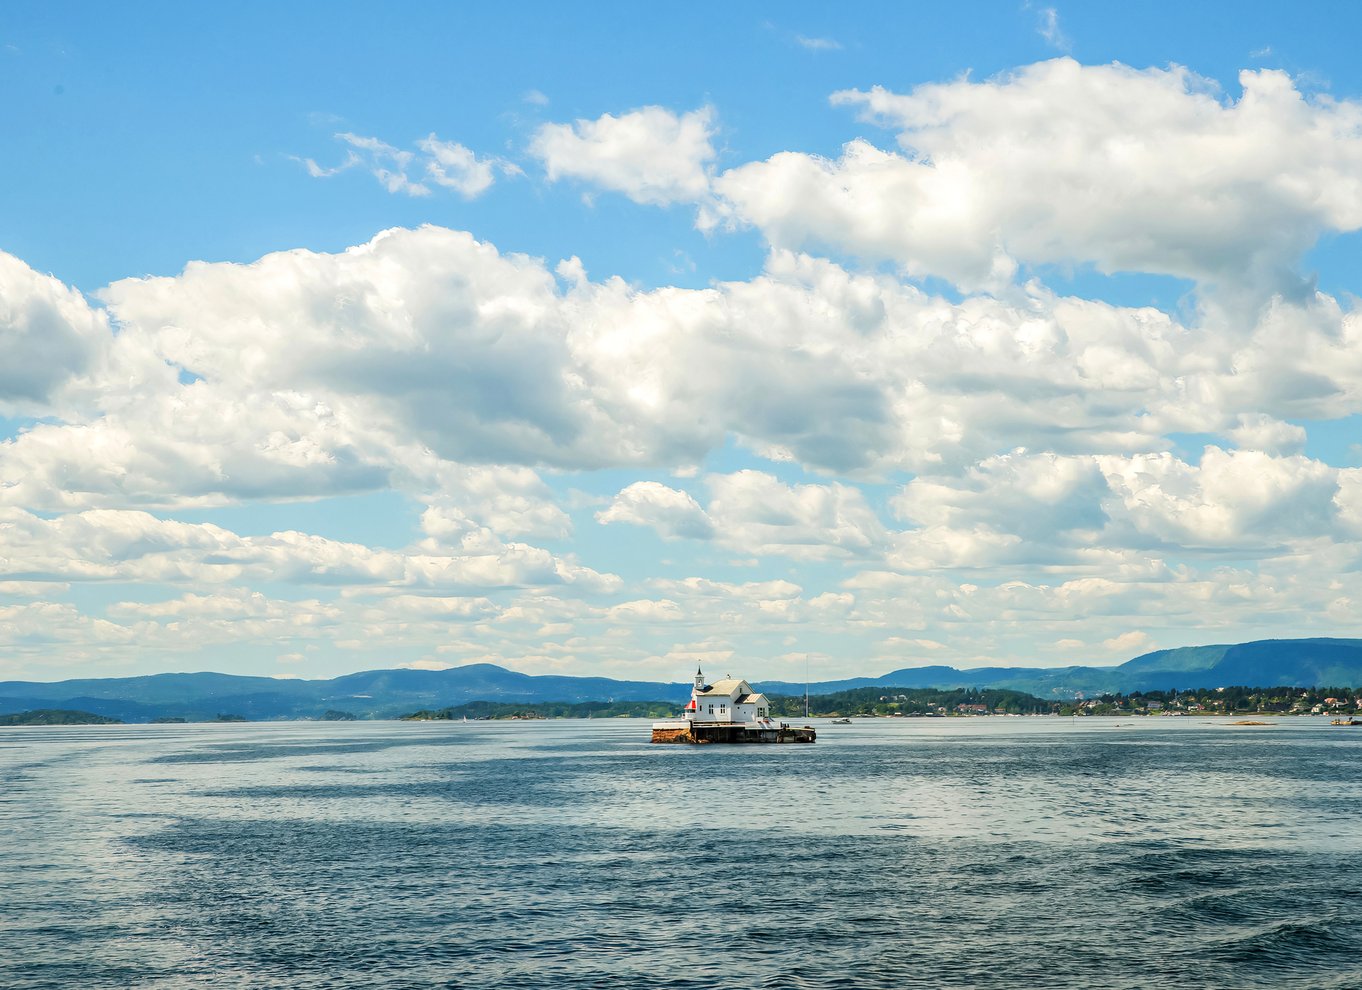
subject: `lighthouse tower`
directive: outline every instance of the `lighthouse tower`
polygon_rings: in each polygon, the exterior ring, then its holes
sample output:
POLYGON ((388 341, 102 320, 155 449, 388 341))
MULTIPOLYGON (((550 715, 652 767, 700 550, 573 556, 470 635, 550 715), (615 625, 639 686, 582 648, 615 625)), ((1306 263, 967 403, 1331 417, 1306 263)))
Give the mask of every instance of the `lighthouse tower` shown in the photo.
POLYGON ((683 711, 687 717, 694 717, 698 712, 698 696, 706 687, 701 669, 697 667, 691 699, 683 711))

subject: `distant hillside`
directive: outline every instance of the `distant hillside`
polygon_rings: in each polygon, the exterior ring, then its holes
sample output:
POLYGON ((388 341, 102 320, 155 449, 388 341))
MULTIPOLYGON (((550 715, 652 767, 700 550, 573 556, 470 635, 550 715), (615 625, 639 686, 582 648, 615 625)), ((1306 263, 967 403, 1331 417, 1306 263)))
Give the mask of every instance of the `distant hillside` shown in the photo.
POLYGON ((43 726, 121 724, 120 720, 83 711, 47 709, 0 715, 0 726, 43 726))
POLYGON ((252 720, 325 718, 328 710, 349 713, 361 718, 390 718, 418 710, 452 707, 476 701, 522 704, 550 701, 567 703, 665 700, 681 704, 689 695, 689 684, 620 681, 607 678, 527 675, 488 664, 476 664, 440 671, 396 669, 367 671, 327 680, 290 680, 211 673, 176 673, 123 678, 79 679, 57 682, 0 682, 0 712, 16 712, 24 709, 74 707, 128 721, 148 722, 156 719, 183 718, 189 721, 213 721, 220 712, 231 712, 252 720))
MULTIPOLYGON (((817 683, 811 687, 822 694, 865 687, 950 688, 1008 688, 1042 697, 1071 698, 1077 694, 1260 685, 1337 686, 1362 686, 1362 639, 1300 639, 1259 641, 1244 644, 1191 647, 1152 652, 1113 667, 1075 666, 1056 668, 998 667, 960 669, 944 666, 905 668, 876 677, 817 683)), ((762 690, 783 694, 803 694, 804 684, 789 682, 761 682, 762 690)))
MULTIPOLYGON (((0 682, 0 713, 40 709, 73 709, 134 723, 170 718, 209 722, 225 711, 253 720, 325 718, 328 712, 350 713, 361 718, 390 718, 415 711, 452 708, 472 702, 511 704, 666 701, 679 705, 689 696, 689 684, 622 681, 596 677, 530 676, 486 663, 437 671, 396 669, 367 671, 326 680, 283 680, 212 673, 184 673, 55 682, 0 682)), ((1056 700, 1100 693, 1261 685, 1362 687, 1362 639, 1297 639, 1183 648, 1149 653, 1115 667, 1073 666, 1058 668, 996 667, 962 670, 946 666, 904 668, 878 676, 814 682, 809 689, 818 695, 869 687, 937 689, 1009 689, 1056 700)), ((762 681, 754 684, 768 693, 802 697, 803 682, 762 681)))

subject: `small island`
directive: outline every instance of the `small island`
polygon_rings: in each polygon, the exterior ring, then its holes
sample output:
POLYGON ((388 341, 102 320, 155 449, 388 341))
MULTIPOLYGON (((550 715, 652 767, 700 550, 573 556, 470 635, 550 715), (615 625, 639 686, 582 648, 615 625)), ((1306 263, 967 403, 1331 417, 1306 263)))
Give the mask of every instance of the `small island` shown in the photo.
POLYGON ((0 715, 0 726, 51 726, 123 724, 122 720, 83 711, 55 709, 40 709, 18 713, 0 715))

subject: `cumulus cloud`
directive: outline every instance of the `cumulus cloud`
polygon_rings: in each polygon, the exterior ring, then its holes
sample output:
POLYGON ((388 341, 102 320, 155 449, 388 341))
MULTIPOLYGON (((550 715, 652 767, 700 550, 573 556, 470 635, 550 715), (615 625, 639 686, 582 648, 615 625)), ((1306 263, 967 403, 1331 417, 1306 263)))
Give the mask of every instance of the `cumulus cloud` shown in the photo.
POLYGON ((1262 413, 1244 413, 1239 416, 1238 425, 1228 431, 1228 436, 1241 448, 1257 450, 1274 455, 1288 455, 1300 453, 1304 448, 1307 437, 1306 430, 1301 426, 1284 422, 1262 413))
POLYGON ((706 480, 711 492, 709 512, 722 541, 733 547, 757 554, 812 558, 835 556, 859 556, 873 553, 885 543, 886 531, 858 488, 841 484, 786 485, 766 472, 746 470, 726 475, 711 476, 706 480))
MULTIPOLYGON (((125 280, 102 294, 123 325, 117 351, 135 353, 165 373, 157 387, 132 389, 125 400, 116 381, 101 399, 110 409, 104 432, 141 416, 172 424, 145 432, 163 437, 167 457, 191 463, 208 460, 200 486, 230 489, 247 464, 218 465, 229 452, 204 445, 215 434, 252 438, 231 445, 230 455, 256 468, 288 461, 297 476, 352 473, 360 486, 384 449, 422 446, 449 460, 592 467, 607 464, 697 462, 732 429, 816 463, 848 464, 894 444, 886 399, 864 368, 872 356, 836 307, 808 306, 811 289, 783 276, 717 290, 640 292, 617 280, 578 283, 564 291, 540 262, 500 253, 457 232, 428 228, 383 234, 367 245, 336 255, 291 252, 268 256, 252 265, 193 265, 177 278, 125 280), (147 415, 148 404, 158 402, 178 415, 147 415), (192 387, 181 387, 173 368, 198 378, 192 387), (196 443, 175 444, 179 421, 196 443), (791 335, 808 340, 806 349, 789 351, 791 335), (768 387, 754 393, 749 383, 765 377, 768 387), (839 335, 851 346, 839 354, 839 335)), ((22 438, 5 454, 35 461, 42 437, 22 438)), ((880 304, 852 297, 845 301, 870 312, 846 314, 859 324, 880 304)), ((146 459, 155 446, 125 454, 146 459)))
POLYGON ((723 582, 702 578, 689 578, 680 580, 653 580, 649 587, 661 597, 630 603, 624 613, 610 613, 610 618, 649 623, 682 623, 706 630, 727 630, 738 636, 741 629, 758 627, 770 630, 786 630, 792 627, 831 624, 844 621, 854 606, 855 598, 849 592, 807 595, 801 587, 788 581, 723 582))
POLYGON ((1148 634, 1138 630, 1133 630, 1102 641, 1104 648, 1123 657, 1129 657, 1146 650, 1150 641, 1148 634))
POLYGON ((384 599, 381 607, 366 607, 315 598, 278 599, 244 588, 224 586, 207 593, 189 593, 167 600, 117 602, 107 607, 108 627, 102 640, 84 640, 107 656, 120 656, 125 642, 135 642, 138 649, 180 660, 188 650, 198 649, 207 644, 283 650, 279 663, 297 656, 326 663, 323 651, 330 648, 363 650, 372 654, 424 647, 446 640, 459 629, 497 616, 499 609, 484 597, 454 598, 397 594, 384 599))
POLYGON ((467 199, 473 199, 490 188, 494 181, 493 162, 480 160, 467 148, 455 142, 440 141, 433 132, 417 144, 429 157, 425 164, 427 178, 433 183, 454 190, 467 199))
POLYGON ((923 525, 961 529, 979 525, 1033 540, 1057 540, 1074 531, 1095 535, 1108 522, 1102 504, 1109 493, 1107 482, 1095 458, 1064 457, 1048 452, 1032 455, 1019 451, 986 459, 960 477, 934 479, 926 476, 909 483, 893 503, 899 516, 923 525))
POLYGON ((372 491, 390 483, 393 471, 390 455, 347 427, 344 415, 297 392, 237 393, 201 384, 182 387, 171 380, 160 394, 149 388, 141 406, 109 402, 115 408, 86 422, 41 423, 0 445, 0 502, 42 508, 205 506, 252 498, 282 498, 372 491))
POLYGON ((886 531, 858 488, 840 484, 786 485, 766 472, 746 470, 726 475, 711 475, 705 479, 711 495, 708 512, 688 493, 653 482, 636 482, 618 493, 607 508, 595 514, 601 524, 622 522, 651 527, 665 538, 713 539, 725 545, 748 553, 806 558, 867 555, 886 542, 886 531))
POLYGON ((1172 545, 1190 547, 1234 546, 1244 548, 1270 546, 1276 541, 1304 538, 1335 531, 1337 509, 1335 499, 1339 485, 1337 468, 1299 456, 1276 458, 1258 451, 1227 451, 1208 446, 1195 468, 1167 454, 1138 456, 1128 459, 1100 458, 1107 477, 1134 529, 1172 545))
POLYGON ((625 195, 636 202, 663 206, 680 202, 695 202, 705 197, 709 187, 709 165, 713 160, 714 111, 707 106, 681 115, 655 105, 615 116, 607 113, 594 120, 579 119, 570 124, 544 124, 536 133, 529 150, 543 162, 550 182, 572 177, 625 195))
POLYGON ((620 579, 527 544, 498 542, 481 533, 448 550, 419 546, 404 550, 385 550, 294 531, 279 531, 266 536, 243 536, 209 523, 184 523, 137 511, 97 510, 69 513, 49 519, 18 509, 0 510, 0 579, 19 581, 105 582, 109 581, 229 583, 264 580, 323 586, 347 585, 479 592, 494 589, 570 585, 588 593, 613 591, 620 579))
POLYGON ((894 551, 885 558, 890 566, 913 572, 949 567, 993 568, 1022 564, 1080 571, 1133 574, 1149 552, 1267 557, 1313 547, 1321 539, 1349 543, 1356 540, 1353 469, 1340 469, 1298 455, 1277 457, 1255 450, 1225 450, 1211 445, 1194 465, 1169 454, 1070 456, 1020 451, 986 460, 959 476, 921 477, 908 483, 892 505, 904 519, 919 526, 894 535, 894 551))
POLYGON ((838 92, 833 103, 858 108, 870 120, 898 130, 903 153, 883 151, 862 140, 852 141, 836 161, 790 151, 725 172, 714 184, 737 220, 755 226, 778 247, 826 246, 873 260, 891 259, 913 275, 938 275, 966 288, 997 288, 1010 282, 1022 264, 1092 264, 1103 272, 1140 271, 1247 288, 1259 283, 1269 292, 1294 286, 1288 270, 1323 231, 1355 231, 1362 223, 1362 110, 1357 103, 1305 95, 1280 71, 1244 71, 1238 100, 1221 99, 1214 84, 1181 67, 1139 70, 1120 65, 1085 66, 1063 57, 982 82, 965 79, 919 87, 904 95, 880 89, 838 92))
POLYGON ((484 528, 502 536, 559 539, 570 537, 572 530, 571 519, 558 504, 549 488, 535 471, 522 467, 506 466, 462 465, 439 461, 424 475, 431 480, 424 487, 434 490, 425 496, 427 507, 421 516, 421 528, 437 545, 457 542, 484 528))
MULTIPOLYGON (((1358 105, 1309 95, 1280 73, 1247 73, 1234 99, 1182 68, 1083 67, 1062 58, 991 80, 841 94, 836 100, 899 132, 896 152, 853 141, 835 161, 791 151, 714 176, 714 111, 645 110, 541 128, 533 144, 551 179, 576 179, 650 204, 699 203, 710 217, 756 226, 773 246, 759 274, 691 290, 589 278, 583 265, 503 253, 469 234, 432 227, 387 231, 344 252, 283 251, 247 264, 192 263, 176 277, 123 279, 88 301, 77 291, 0 254, 0 412, 28 417, 0 443, 0 596, 0 643, 16 658, 41 648, 79 663, 235 641, 266 645, 265 657, 393 645, 374 663, 508 662, 533 669, 667 672, 694 655, 738 665, 803 653, 802 639, 845 643, 850 674, 861 656, 973 664, 1098 643, 1112 656, 1199 637, 1351 629, 1362 565, 1362 471, 1304 457, 1307 421, 1362 413, 1362 319, 1349 303, 1306 289, 1290 272, 1319 234, 1362 226, 1358 105), (379 546, 306 531, 247 532, 174 518, 190 508, 400 490, 420 518, 408 546, 379 546), (1196 284, 1181 314, 1054 294, 1034 272, 1046 264, 1165 273, 1196 284), (627 585, 599 564, 542 541, 569 541, 583 509, 602 525, 648 526, 669 541, 666 569, 627 585), (94 615, 53 599, 80 582, 120 583, 145 590, 94 615), (629 472, 603 501, 560 495, 605 468, 629 472), (751 582, 721 581, 704 569, 716 556, 767 569, 751 582), (913 276, 942 276, 964 292, 935 293, 889 272, 886 260, 913 276), (1189 433, 1214 440, 1196 459, 1175 455, 1189 433), (258 593, 264 581, 296 589, 288 603, 258 593)), ((510 166, 433 135, 405 149, 350 133, 338 169, 369 169, 394 192, 480 195, 510 166)))
POLYGON ((19 259, 0 251, 0 411, 46 411, 61 386, 90 370, 108 344, 110 331, 103 314, 92 308, 82 295, 51 276, 39 274, 19 259))
POLYGON ((705 512, 690 494, 654 482, 637 482, 628 486, 616 495, 609 506, 597 513, 595 518, 603 524, 623 523, 651 527, 666 539, 682 538, 707 539, 713 535, 714 528, 705 512))
POLYGON ((0 445, 0 502, 46 508, 159 507, 406 487, 428 502, 432 535, 486 525, 507 536, 563 536, 567 518, 525 469, 695 465, 733 436, 759 455, 836 473, 959 470, 1019 446, 1063 455, 1153 453, 1165 448, 1169 431, 1216 433, 1283 454, 1299 444, 1297 431, 1269 438, 1263 424, 1293 418, 1347 415, 1362 408, 1362 320, 1327 297, 1271 306, 1249 332, 1185 326, 1161 312, 1056 296, 1034 285, 1021 295, 948 302, 883 275, 857 274, 828 261, 778 251, 758 278, 695 290, 641 290, 614 278, 595 283, 582 274, 565 286, 538 260, 507 254, 454 230, 425 228, 384 232, 369 243, 337 254, 285 251, 247 265, 195 263, 177 277, 123 280, 100 293, 121 328, 114 337, 100 314, 83 333, 99 365, 62 385, 62 401, 80 412, 68 422, 41 423, 0 445), (450 465, 486 465, 505 497, 445 479, 450 465))

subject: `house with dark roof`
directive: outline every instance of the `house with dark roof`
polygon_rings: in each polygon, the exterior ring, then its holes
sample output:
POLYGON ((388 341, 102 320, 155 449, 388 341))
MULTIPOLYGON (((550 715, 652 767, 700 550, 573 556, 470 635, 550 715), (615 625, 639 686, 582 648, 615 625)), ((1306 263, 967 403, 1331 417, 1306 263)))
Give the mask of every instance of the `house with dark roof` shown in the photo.
POLYGON ((729 677, 718 680, 711 684, 706 683, 702 671, 697 669, 691 700, 686 709, 686 715, 697 722, 734 724, 739 723, 753 723, 769 717, 769 702, 763 694, 755 693, 748 681, 729 677))
POLYGON ((743 679, 727 677, 708 684, 701 670, 697 668, 690 700, 679 718, 653 722, 652 742, 751 742, 756 743, 815 742, 816 734, 812 727, 794 728, 771 719, 770 701, 743 679))

